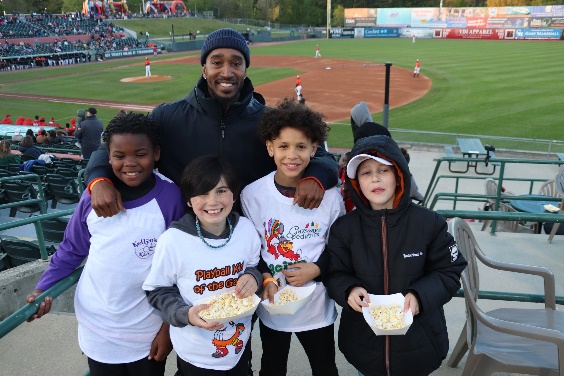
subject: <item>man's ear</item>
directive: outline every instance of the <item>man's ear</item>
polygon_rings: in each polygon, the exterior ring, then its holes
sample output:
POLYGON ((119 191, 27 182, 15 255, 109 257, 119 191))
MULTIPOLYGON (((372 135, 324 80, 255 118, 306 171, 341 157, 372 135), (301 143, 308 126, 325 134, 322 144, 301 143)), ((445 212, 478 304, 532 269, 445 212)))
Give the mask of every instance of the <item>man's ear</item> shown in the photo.
POLYGON ((204 65, 202 68, 202 75, 204 79, 207 79, 206 67, 204 65))

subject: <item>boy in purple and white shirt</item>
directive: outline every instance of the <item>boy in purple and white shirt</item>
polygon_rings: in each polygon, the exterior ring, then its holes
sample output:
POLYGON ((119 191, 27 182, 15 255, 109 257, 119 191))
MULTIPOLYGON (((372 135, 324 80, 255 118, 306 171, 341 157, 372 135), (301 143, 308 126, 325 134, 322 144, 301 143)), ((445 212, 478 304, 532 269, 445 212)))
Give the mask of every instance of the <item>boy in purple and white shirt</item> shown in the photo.
MULTIPOLYGON (((185 206, 179 189, 172 181, 153 171, 154 165, 160 156, 158 125, 145 115, 132 113, 112 119, 105 132, 105 140, 116 179, 113 183, 121 194, 126 211, 112 217, 98 217, 92 209, 90 195, 84 194, 70 220, 63 240, 33 292, 26 300, 31 303, 37 296, 74 271, 88 257, 76 290, 75 299, 75 309, 78 322, 78 337, 80 348, 88 358, 91 375, 130 374, 151 376, 164 375, 165 361, 172 348, 167 324, 163 324, 159 312, 149 305, 145 293, 141 287, 150 270, 157 239, 168 227, 171 222, 180 218, 185 213, 185 206)), ((41 317, 51 309, 52 299, 48 296, 30 320, 41 317)))

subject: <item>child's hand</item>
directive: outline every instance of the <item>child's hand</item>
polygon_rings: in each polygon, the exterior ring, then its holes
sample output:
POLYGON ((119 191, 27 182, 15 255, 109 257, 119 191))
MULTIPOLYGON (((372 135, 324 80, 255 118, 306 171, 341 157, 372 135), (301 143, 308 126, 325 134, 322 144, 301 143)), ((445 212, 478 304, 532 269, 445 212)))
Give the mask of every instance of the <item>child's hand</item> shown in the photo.
POLYGON ((278 291, 278 285, 272 282, 268 282, 270 283, 267 283, 263 290, 262 299, 263 300, 269 299, 270 304, 274 304, 274 296, 278 291))
POLYGON ((235 294, 237 298, 242 299, 252 295, 257 291, 258 285, 256 279, 250 274, 244 274, 240 277, 239 277, 236 285, 235 294))
POLYGON ((351 291, 348 297, 347 302, 352 309, 358 312, 362 312, 362 307, 368 307, 370 302, 369 295, 365 289, 361 287, 354 287, 351 291))
MULTIPOLYGON (((40 303, 37 312, 27 319, 27 323, 37 319, 41 318, 44 315, 50 312, 52 305, 52 297, 47 296, 44 301, 40 303)), ((35 299, 45 291, 36 289, 26 297, 26 302, 31 303, 35 302, 35 299)))
POLYGON ((405 297, 404 306, 404 312, 407 312, 410 308, 413 315, 414 316, 415 316, 419 314, 419 304, 417 298, 412 293, 408 293, 405 297))
POLYGON ((188 312, 188 319, 189 323, 193 325, 207 330, 214 331, 222 328, 224 326, 218 322, 208 322, 203 319, 199 316, 199 312, 209 307, 209 304, 202 304, 195 306, 191 307, 188 312))
POLYGON ((159 331, 152 342, 148 360, 162 361, 165 360, 172 350, 173 346, 170 338, 169 331, 170 325, 166 323, 163 323, 159 331))
POLYGON ((286 270, 282 271, 285 276, 287 281, 293 286, 299 287, 319 276, 321 272, 319 268, 316 264, 312 263, 297 263, 291 265, 291 268, 296 268, 297 270, 290 271, 286 270))

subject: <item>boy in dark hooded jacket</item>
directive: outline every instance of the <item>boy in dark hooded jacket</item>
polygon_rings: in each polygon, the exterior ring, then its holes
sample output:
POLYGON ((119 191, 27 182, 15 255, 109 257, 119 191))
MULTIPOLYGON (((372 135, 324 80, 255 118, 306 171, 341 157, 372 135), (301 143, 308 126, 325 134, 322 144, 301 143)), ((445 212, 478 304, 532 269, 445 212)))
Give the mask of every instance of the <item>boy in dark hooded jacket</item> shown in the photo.
POLYGON ((447 231, 447 223, 440 215, 410 201, 410 173, 406 160, 397 144, 388 136, 371 136, 359 140, 352 149, 347 170, 346 184, 350 187, 350 195, 357 209, 335 221, 331 228, 327 248, 331 260, 329 270, 324 280, 329 296, 343 307, 338 337, 339 347, 349 362, 365 376, 388 375, 428 375, 439 367, 449 348, 447 330, 443 307, 460 287, 460 276, 467 263, 458 250, 453 238, 447 231), (387 336, 376 336, 363 317, 361 309, 370 303, 368 294, 388 295, 401 292, 405 297, 404 312, 411 308, 415 320, 405 335, 387 336))

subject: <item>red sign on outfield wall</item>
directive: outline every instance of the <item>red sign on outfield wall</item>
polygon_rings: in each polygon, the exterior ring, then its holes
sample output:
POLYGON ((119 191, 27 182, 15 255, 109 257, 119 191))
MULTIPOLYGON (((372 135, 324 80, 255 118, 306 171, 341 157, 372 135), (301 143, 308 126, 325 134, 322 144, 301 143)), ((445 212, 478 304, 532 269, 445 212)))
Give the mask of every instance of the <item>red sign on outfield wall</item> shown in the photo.
POLYGON ((440 30, 435 30, 435 37, 446 39, 483 39, 500 40, 505 39, 504 29, 468 29, 450 28, 448 29, 443 29, 438 33, 436 32, 440 30))

